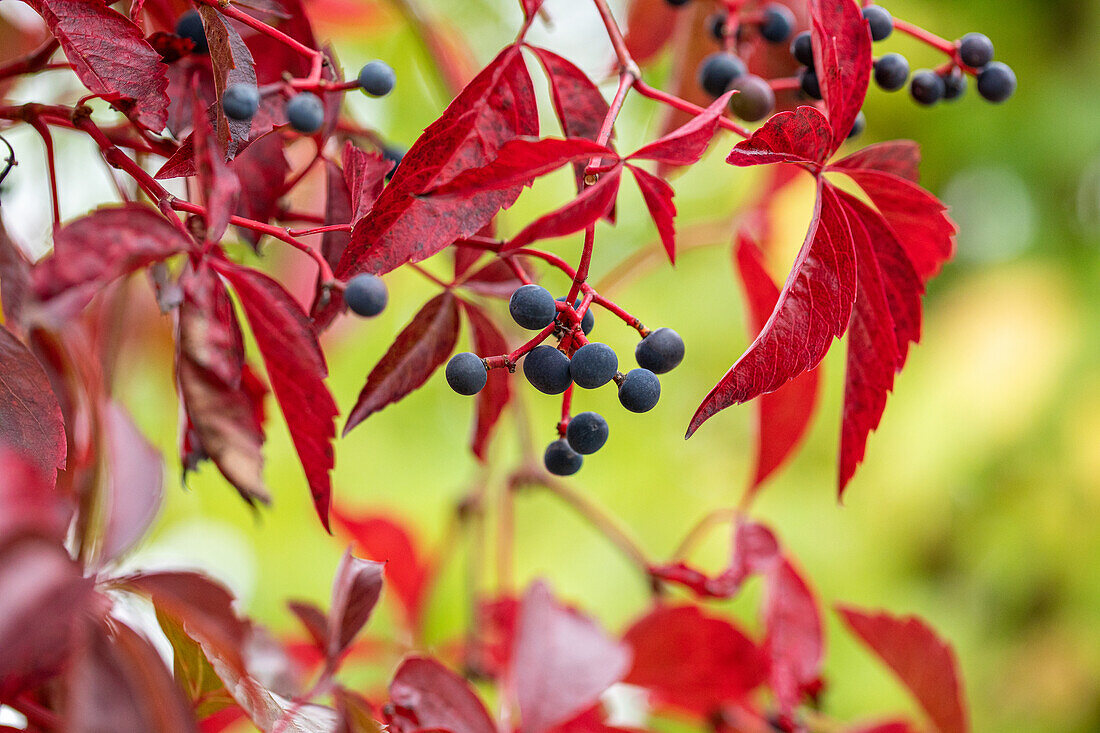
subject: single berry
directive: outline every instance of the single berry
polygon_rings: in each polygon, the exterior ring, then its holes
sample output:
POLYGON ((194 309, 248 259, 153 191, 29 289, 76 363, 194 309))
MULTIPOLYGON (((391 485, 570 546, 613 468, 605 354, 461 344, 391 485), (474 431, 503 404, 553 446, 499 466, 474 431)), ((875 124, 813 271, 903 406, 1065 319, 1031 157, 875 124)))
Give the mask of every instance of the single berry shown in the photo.
POLYGON ((822 99, 822 95, 818 78, 816 73, 812 68, 807 68, 802 70, 800 77, 800 84, 802 92, 810 98, 819 100, 822 99))
MULTIPOLYGON (((595 323, 595 318, 592 307, 590 305, 581 320, 582 333, 586 336, 593 330, 595 323)), ((581 300, 577 299, 574 303, 574 310, 578 309, 581 304, 581 300)), ((556 300, 559 302, 566 302, 566 298, 564 296, 556 300)))
POLYGON ((814 61, 812 45, 812 37, 810 31, 805 31, 798 34, 793 40, 790 47, 791 54, 799 64, 811 68, 814 66, 814 61))
POLYGON ((879 87, 886 91, 891 92, 899 90, 904 87, 909 75, 909 63, 905 57, 897 53, 887 53, 874 62, 874 78, 879 87))
POLYGON ((554 298, 549 291, 539 285, 528 284, 520 287, 512 293, 509 303, 509 311, 514 321, 522 327, 531 330, 541 330, 555 320, 557 312, 554 298))
POLYGON ((910 85, 911 97, 919 104, 926 106, 934 105, 944 96, 945 88, 943 79, 932 70, 920 70, 914 73, 910 85))
POLYGON ((659 400, 661 388, 658 376, 646 368, 636 368, 627 373, 619 386, 618 394, 621 404, 628 410, 635 413, 642 413, 647 412, 655 406, 659 400))
POLYGON ((726 32, 726 24, 729 16, 723 11, 710 15, 707 21, 707 25, 713 38, 720 42, 724 41, 726 32))
POLYGON ((385 308, 388 302, 388 290, 383 280, 377 276, 366 272, 353 277, 347 282, 344 292, 344 299, 349 309, 357 315, 365 317, 371 317, 379 315, 385 308))
POLYGON ((550 473, 559 476, 571 476, 579 471, 583 463, 583 457, 572 449, 564 438, 551 443, 547 448, 544 455, 544 465, 550 473))
POLYGON ((684 357, 685 349, 684 342, 677 332, 669 328, 658 328, 640 341, 636 347, 635 354, 637 363, 642 367, 656 374, 663 374, 670 371, 680 364, 684 357))
POLYGON ((238 121, 250 120, 258 110, 260 102, 260 95, 256 86, 249 84, 234 84, 225 89, 222 101, 222 107, 227 117, 238 121))
POLYGON ((967 88, 967 82, 966 75, 958 67, 953 67, 949 72, 940 75, 945 84, 944 100, 953 100, 962 96, 967 88))
POLYGON ((994 54, 994 47, 992 41, 982 33, 969 33, 960 38, 958 49, 960 59, 969 66, 976 68, 984 67, 992 61, 994 54))
POLYGON ((594 342, 590 342, 579 349, 574 353, 570 362, 570 374, 574 383, 585 389, 595 389, 611 381, 618 369, 618 359, 613 349, 606 344, 594 342))
POLYGON ((393 162, 393 166, 386 175, 386 181, 391 180, 397 168, 400 164, 406 151, 403 148, 391 146, 387 146, 382 149, 382 154, 385 159, 393 162))
POLYGON ((483 361, 477 355, 470 352, 463 352, 453 356, 448 362, 445 373, 447 382, 452 389, 459 394, 469 396, 474 395, 481 391, 487 383, 487 371, 483 361))
POLYGON ((863 8, 862 11, 863 17, 868 21, 872 38, 876 42, 884 40, 891 35, 893 28, 893 19, 890 13, 880 6, 876 5, 871 5, 863 8))
POLYGON ((209 47, 201 17, 196 10, 190 10, 179 17, 175 30, 177 36, 191 40, 194 44, 193 53, 204 54, 209 53, 209 47))
POLYGON ((596 452, 606 444, 609 432, 608 424, 602 416, 594 412, 583 412, 571 418, 568 424, 566 436, 569 445, 577 454, 588 455, 596 452))
POLYGON ((535 388, 544 393, 554 395, 564 393, 571 383, 569 358, 555 347, 544 344, 536 347, 524 357, 523 369, 525 377, 535 388))
POLYGON ((852 128, 848 134, 847 139, 852 139, 861 135, 866 130, 866 117, 863 111, 860 111, 854 120, 852 128))
POLYGON ((775 95, 769 83, 758 76, 749 74, 742 77, 735 82, 734 87, 738 92, 731 97, 730 108, 739 118, 751 122, 759 121, 771 114, 775 106, 775 95))
POLYGON ((289 123, 296 131, 305 134, 314 134, 323 126, 325 114, 324 106, 320 98, 311 92, 301 92, 290 99, 286 106, 286 112, 289 123))
POLYGON ((1017 80, 1012 68, 1000 62, 991 62, 980 72, 977 78, 977 88, 982 97, 991 102, 1000 103, 1011 97, 1017 87, 1017 80))
POLYGON ((760 27, 761 36, 767 41, 773 43, 783 43, 789 39, 793 30, 795 19, 793 13, 785 6, 773 3, 765 7, 763 13, 763 20, 760 27))
POLYGON ((746 73, 746 67, 743 61, 735 55, 724 52, 717 52, 706 57, 700 66, 698 74, 699 84, 707 93, 716 98, 725 93, 736 79, 746 73))
POLYGON ((395 86, 396 78, 394 70, 385 62, 378 60, 374 60, 363 66, 358 75, 358 84, 365 93, 376 97, 388 95, 395 86))

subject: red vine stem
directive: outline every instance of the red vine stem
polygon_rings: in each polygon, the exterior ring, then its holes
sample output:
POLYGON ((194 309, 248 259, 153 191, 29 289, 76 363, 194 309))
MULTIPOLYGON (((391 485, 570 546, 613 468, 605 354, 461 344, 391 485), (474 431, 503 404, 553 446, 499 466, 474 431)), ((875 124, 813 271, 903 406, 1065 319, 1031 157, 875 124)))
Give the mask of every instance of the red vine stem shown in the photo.
MULTIPOLYGON (((639 79, 634 85, 635 90, 643 96, 663 103, 676 109, 695 115, 702 113, 704 108, 671 94, 649 86, 639 79)), ((746 129, 723 115, 718 118, 718 124, 725 129, 745 138, 749 137, 751 133, 746 129)))
POLYGON ((35 51, 0 66, 0 79, 3 79, 40 70, 46 67, 49 60, 59 47, 59 43, 55 38, 51 38, 35 51))
POLYGON ((35 118, 30 121, 31 126, 37 131, 41 138, 45 149, 53 218, 53 227, 55 231, 60 227, 61 218, 60 214, 59 193, 57 179, 55 154, 52 136, 47 125, 39 118, 35 118))
POLYGON ((894 25, 895 29, 920 41, 948 55, 957 60, 957 47, 955 43, 942 38, 920 27, 902 20, 894 18, 894 25))

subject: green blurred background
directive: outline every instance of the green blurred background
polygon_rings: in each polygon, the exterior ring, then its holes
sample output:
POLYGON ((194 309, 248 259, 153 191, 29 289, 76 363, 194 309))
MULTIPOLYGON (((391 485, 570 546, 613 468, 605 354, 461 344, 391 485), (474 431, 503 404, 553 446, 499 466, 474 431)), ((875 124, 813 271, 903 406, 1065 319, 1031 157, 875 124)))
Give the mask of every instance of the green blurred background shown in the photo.
MULTIPOLYGON (((799 558, 825 605, 841 602, 923 616, 956 646, 977 731, 1100 731, 1100 393, 1100 95, 1094 82, 1100 62, 1100 2, 893 0, 887 9, 950 39, 975 29, 987 33, 1020 79, 1016 97, 1002 107, 986 104, 971 89, 961 102, 920 110, 903 94, 869 93, 865 143, 905 136, 922 142, 924 184, 951 205, 960 228, 958 257, 930 287, 923 342, 912 354, 843 506, 834 497, 844 351, 836 345, 825 362, 824 398, 809 438, 795 460, 767 485, 755 508, 799 558)), ((761 180, 721 162, 736 139, 718 137, 706 162, 676 179, 680 230, 704 246, 685 252, 675 270, 657 260, 610 294, 649 325, 676 327, 689 345, 685 364, 663 380, 662 403, 644 417, 623 412, 609 389, 578 395, 575 405, 608 415, 612 439, 570 484, 621 520, 653 558, 667 558, 691 525, 708 510, 735 505, 753 465, 753 407, 726 410, 685 444, 683 430, 701 397, 749 343, 726 233, 715 212, 732 211, 761 180)), ((143 304, 131 317, 144 327, 123 348, 131 373, 117 387, 139 423, 165 453, 170 479, 167 504, 148 543, 131 565, 198 565, 226 580, 242 595, 244 609, 281 632, 298 632, 283 602, 290 596, 327 603, 329 581, 346 539, 326 536, 318 525, 282 421, 270 420, 267 475, 275 497, 274 508, 252 515, 210 465, 179 486, 169 323, 143 304)), ((514 412, 503 422, 487 469, 479 468, 467 451, 472 402, 449 391, 438 373, 421 391, 378 414, 337 444, 336 503, 349 510, 382 510, 407 522, 427 549, 439 546, 461 498, 480 483, 495 490, 520 453, 514 412)), ((612 547, 553 497, 534 491, 521 494, 516 504, 517 578, 548 577, 558 592, 618 630, 646 607, 646 588, 612 547)), ((333 39, 347 69, 377 56, 398 69, 399 87, 389 99, 351 99, 356 116, 407 147, 449 100, 415 36, 389 3, 317 2, 319 35, 333 39)), ((423 278, 402 272, 388 278, 392 305, 377 320, 341 323, 326 339, 333 391, 345 415, 368 373, 399 330, 434 290, 423 278)), ((829 616, 825 711, 844 721, 914 707, 890 675, 829 616)), ((513 37, 520 16, 513 0, 422 0, 418 8, 443 28, 464 38, 482 64, 513 37)), ((537 25, 533 35, 595 74, 608 68, 610 54, 587 0, 548 0, 554 30, 537 25)), ((438 645, 456 635, 469 617, 463 588, 470 543, 458 541, 443 548, 444 568, 428 613, 428 640, 438 645)), ((597 281, 630 253, 655 246, 655 233, 635 188, 627 186, 620 201, 618 227, 601 227, 593 271, 597 281)), ((500 219, 507 233, 570 196, 571 178, 564 172, 538 186, 500 219)), ((810 206, 808 188, 797 187, 777 204, 777 240, 788 252, 801 241, 810 206)), ((559 403, 516 382, 536 446, 551 440, 559 403)), ((631 98, 617 134, 624 149, 656 134, 660 121, 654 104, 631 98)), ((635 343, 630 331, 598 312, 597 335, 627 359, 635 343)), ((900 50, 916 68, 940 63, 934 54, 897 34, 875 51, 900 50)), ((307 289, 313 272, 304 260, 269 247, 269 260, 307 289)), ((729 532, 714 531, 694 558, 717 570, 728 552, 729 532)), ((373 634, 389 637, 397 616, 387 603, 372 624, 373 634)), ((750 593, 729 608, 752 629, 756 597, 750 593)), ((575 260, 579 243, 573 238, 550 243, 554 250, 575 260)), ((394 661, 385 657, 381 672, 353 672, 369 685, 394 661)), ((567 282, 549 272, 544 283, 563 292, 567 282)), ((668 63, 658 63, 650 76, 658 82, 668 63)), ((319 189, 300 203, 319 206, 319 189)), ((445 274, 447 261, 427 264, 445 274)), ((145 284, 133 283, 145 303, 145 284)))

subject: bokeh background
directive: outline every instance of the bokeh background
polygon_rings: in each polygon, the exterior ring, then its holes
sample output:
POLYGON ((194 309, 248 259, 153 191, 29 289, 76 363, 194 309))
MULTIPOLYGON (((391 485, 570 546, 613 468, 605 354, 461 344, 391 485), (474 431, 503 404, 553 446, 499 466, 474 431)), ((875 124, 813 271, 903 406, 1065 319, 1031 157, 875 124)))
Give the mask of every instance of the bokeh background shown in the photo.
MULTIPOLYGON (((865 109, 870 123, 860 144, 906 136, 923 143, 923 183, 951 206, 960 230, 958 257, 930 287, 923 343, 913 352, 842 507, 834 496, 844 351, 836 345, 826 360, 823 401, 807 441, 795 460, 767 485, 755 508, 799 558, 826 606, 839 601, 922 615, 956 646, 977 731, 1100 731, 1100 213, 1100 95, 1093 80, 1100 63, 1100 3, 1062 0, 892 0, 888 9, 949 39, 977 29, 995 39, 998 57, 1014 66, 1020 85, 1015 98, 1001 107, 984 103, 971 88, 963 100, 926 111, 901 94, 871 91, 865 109)), ((658 256, 612 285, 611 295, 651 326, 669 325, 684 335, 689 351, 683 366, 663 380, 662 403, 646 416, 627 414, 609 389, 579 395, 575 405, 608 415, 612 439, 570 484, 620 519, 653 558, 668 557, 689 527, 707 511, 736 504, 752 467, 754 409, 728 409, 685 444, 684 427, 700 399, 750 341, 730 257, 728 213, 752 195, 761 178, 722 163, 735 138, 721 136, 704 163, 675 180, 685 252, 674 270, 658 256)), ((287 432, 278 418, 269 421, 268 470, 275 506, 254 515, 209 465, 180 485, 170 323, 156 311, 145 283, 137 279, 118 392, 167 459, 167 503, 147 543, 128 562, 135 566, 199 566, 232 585, 246 610, 282 634, 298 633, 284 602, 289 596, 327 603, 329 582, 347 538, 326 536, 319 528, 287 432)), ((382 511, 406 523, 442 567, 428 612, 428 642, 442 647, 469 618, 464 589, 470 542, 447 539, 458 501, 480 485, 495 492, 520 455, 524 430, 538 447, 551 440, 559 403, 517 383, 524 418, 509 413, 486 467, 479 467, 467 450, 472 402, 449 391, 439 373, 421 391, 378 414, 337 444, 336 502, 349 511, 382 511)), ((316 0, 318 35, 333 40, 347 69, 380 57, 398 69, 399 88, 385 100, 349 99, 357 118, 406 147, 450 100, 408 20, 413 9, 462 42, 482 64, 514 36, 520 14, 513 0, 418 0, 415 6, 384 0, 316 0)), ((646 606, 646 587, 608 543, 555 498, 533 491, 518 496, 516 578, 547 577, 560 594, 619 630, 646 606)), ((371 368, 434 287, 413 273, 388 277, 392 304, 377 320, 341 322, 326 339, 333 392, 346 415, 371 368)), ((826 711, 842 720, 914 708, 899 684, 829 616, 826 711)), ((3 186, 3 222, 29 252, 48 247, 48 209, 39 142, 25 131, 11 134, 21 164, 3 186)), ((587 0, 547 0, 553 27, 537 24, 532 36, 598 76, 610 68, 611 52, 587 0)), ((598 282, 626 258, 659 245, 638 193, 626 186, 616 227, 601 227, 593 271, 598 282)), ((64 216, 72 217, 110 197, 109 183, 82 140, 59 134, 64 216)), ((810 188, 796 186, 775 203, 775 274, 781 279, 806 226, 810 188)), ((528 192, 500 221, 505 233, 570 196, 571 178, 565 171, 528 192)), ((617 133, 624 148, 655 136, 662 120, 654 104, 631 97, 617 133)), ((309 262, 271 245, 264 260, 306 294, 314 276, 309 262)), ((936 54, 897 34, 877 49, 906 53, 915 69, 940 63, 936 54)), ((628 360, 634 343, 631 331, 603 316, 595 333, 628 360)), ((717 570, 728 553, 729 532, 719 528, 702 545, 695 560, 717 570)), ((15 91, 28 100, 56 90, 58 74, 46 74, 15 91)), ((720 607, 753 628, 756 595, 720 607)), ((394 630, 394 605, 383 604, 370 633, 386 639, 394 630)), ((368 686, 380 680, 396 658, 382 654, 373 670, 352 671, 368 686)), ((580 243, 574 238, 552 242, 554 250, 575 259, 580 243)), ((318 207, 322 189, 313 184, 298 203, 318 207)), ((0 10, 10 22, 26 8, 6 1, 0 10)), ((667 58, 648 73, 655 82, 669 71, 667 58)), ((564 292, 565 280, 548 272, 545 283, 564 292)), ((427 266, 443 274, 449 265, 439 257, 427 266)))

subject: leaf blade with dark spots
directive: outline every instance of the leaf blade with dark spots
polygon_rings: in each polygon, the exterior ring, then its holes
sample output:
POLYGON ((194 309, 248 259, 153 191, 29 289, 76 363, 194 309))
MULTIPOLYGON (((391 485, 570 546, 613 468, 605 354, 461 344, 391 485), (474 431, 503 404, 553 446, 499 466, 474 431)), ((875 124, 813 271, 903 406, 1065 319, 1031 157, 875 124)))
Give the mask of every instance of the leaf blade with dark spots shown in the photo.
POLYGON ((427 191, 425 195, 448 196, 467 196, 477 192, 505 189, 530 184, 534 179, 547 174, 566 164, 601 156, 609 162, 616 160, 617 156, 611 149, 583 138, 546 138, 536 139, 523 137, 508 141, 500 149, 496 158, 484 166, 466 171, 436 189, 427 191))
POLYGON ((800 106, 795 109, 778 113, 753 132, 749 138, 737 143, 727 158, 729 164, 742 167, 784 162, 823 164, 833 152, 829 121, 818 109, 808 106, 800 106))
POLYGON ((51 485, 56 471, 66 467, 67 442, 62 412, 47 375, 34 355, 4 326, 0 324, 0 448, 14 453, 34 464, 51 485))
POLYGON ((867 92, 872 66, 872 44, 867 22, 862 16, 856 4, 845 0, 811 0, 810 4, 814 58, 824 102, 832 131, 832 146, 830 154, 836 151, 845 141, 862 106, 867 92))
POLYGON ((238 84, 253 87, 257 85, 255 65, 251 52, 238 32, 223 14, 212 6, 200 5, 198 11, 202 20, 209 49, 209 56, 213 69, 216 98, 217 131, 220 145, 225 151, 227 160, 232 160, 240 146, 249 139, 252 126, 252 119, 240 120, 229 118, 221 107, 226 88, 238 84))

